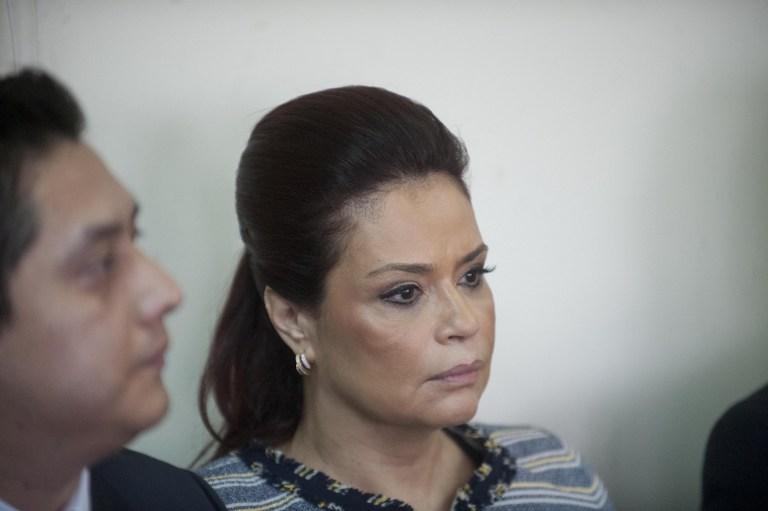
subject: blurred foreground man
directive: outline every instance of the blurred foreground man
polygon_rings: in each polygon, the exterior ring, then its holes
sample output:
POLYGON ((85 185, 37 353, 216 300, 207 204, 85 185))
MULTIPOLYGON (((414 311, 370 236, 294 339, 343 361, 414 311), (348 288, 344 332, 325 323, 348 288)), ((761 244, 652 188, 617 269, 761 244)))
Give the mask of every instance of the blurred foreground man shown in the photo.
POLYGON ((179 303, 182 295, 173 280, 135 245, 137 206, 133 198, 113 177, 93 150, 80 140, 85 120, 75 100, 61 85, 42 72, 29 70, 0 78, 0 511, 201 510, 223 508, 208 487, 194 474, 120 447, 162 418, 169 405, 161 377, 168 338, 162 321, 179 303))

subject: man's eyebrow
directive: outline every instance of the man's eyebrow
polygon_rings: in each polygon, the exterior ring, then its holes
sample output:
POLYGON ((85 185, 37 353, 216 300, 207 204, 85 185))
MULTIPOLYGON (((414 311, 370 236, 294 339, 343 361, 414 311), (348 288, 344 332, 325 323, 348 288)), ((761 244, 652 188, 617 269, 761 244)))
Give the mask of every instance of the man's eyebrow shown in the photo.
MULTIPOLYGON (((369 278, 385 272, 396 271, 418 274, 425 274, 430 272, 434 269, 433 265, 428 264, 410 263, 390 263, 369 272, 366 277, 369 278)), ((461 258, 459 265, 465 264, 473 260, 483 253, 487 251, 488 247, 485 243, 481 243, 479 246, 461 258)))
MULTIPOLYGON (((121 221, 114 221, 93 225, 86 228, 82 240, 84 245, 114 238, 121 234, 126 229, 126 225, 121 221)), ((131 229, 139 212, 139 206, 134 200, 129 227, 131 229)))

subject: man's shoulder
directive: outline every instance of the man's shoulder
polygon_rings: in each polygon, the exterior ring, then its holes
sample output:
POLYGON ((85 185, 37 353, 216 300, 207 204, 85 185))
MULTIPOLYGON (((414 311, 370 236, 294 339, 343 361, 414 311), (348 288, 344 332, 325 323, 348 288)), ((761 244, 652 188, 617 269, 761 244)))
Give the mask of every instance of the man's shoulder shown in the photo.
POLYGON ((124 449, 90 467, 91 479, 91 491, 93 511, 126 511, 151 509, 204 511, 213 510, 224 510, 223 506, 208 485, 192 472, 172 465, 144 454, 124 449))
POLYGON ((740 421, 745 420, 752 422, 757 421, 764 425, 768 424, 768 384, 740 401, 731 406, 723 416, 722 420, 728 422, 740 421))
POLYGON ((173 477, 185 474, 186 471, 168 463, 158 459, 142 453, 128 449, 121 449, 120 451, 100 461, 91 467, 91 473, 111 473, 115 471, 121 471, 146 470, 156 474, 169 474, 173 477))
POLYGON ((702 478, 702 509, 765 509, 768 504, 768 492, 765 485, 765 472, 768 465, 768 396, 768 386, 764 386, 746 398, 734 404, 717 420, 710 433, 707 443, 702 478))
POLYGON ((768 449, 768 386, 765 386, 744 399, 734 404, 718 419, 713 427, 708 440, 708 450, 707 454, 718 458, 730 456, 744 460, 744 456, 763 459, 768 449))

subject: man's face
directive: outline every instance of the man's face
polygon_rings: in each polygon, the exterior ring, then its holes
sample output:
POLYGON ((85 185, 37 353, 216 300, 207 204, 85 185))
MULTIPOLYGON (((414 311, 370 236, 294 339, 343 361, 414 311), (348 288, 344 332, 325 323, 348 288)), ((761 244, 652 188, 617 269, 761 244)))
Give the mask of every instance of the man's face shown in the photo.
POLYGON ((142 430, 156 423, 167 411, 168 397, 160 377, 168 339, 163 323, 165 315, 177 306, 181 297, 177 284, 136 247, 136 206, 130 194, 112 177, 96 154, 83 144, 62 141, 26 171, 32 173, 31 200, 38 219, 38 235, 10 277, 9 287, 12 315, 10 324, 0 330, 0 420, 12 420, 20 435, 48 431, 64 439, 89 438, 92 443, 118 446, 142 430))

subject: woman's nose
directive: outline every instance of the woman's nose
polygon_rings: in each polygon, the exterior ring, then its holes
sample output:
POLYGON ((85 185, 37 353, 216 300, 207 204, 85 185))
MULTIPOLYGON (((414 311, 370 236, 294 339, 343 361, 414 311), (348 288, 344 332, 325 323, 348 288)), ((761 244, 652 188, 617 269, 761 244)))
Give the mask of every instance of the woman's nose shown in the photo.
POLYGON ((438 338, 441 342, 460 341, 473 337, 478 331, 480 327, 480 323, 477 316, 477 312, 473 307, 469 298, 464 295, 460 289, 454 287, 441 293, 440 304, 440 324, 438 328, 438 338))

